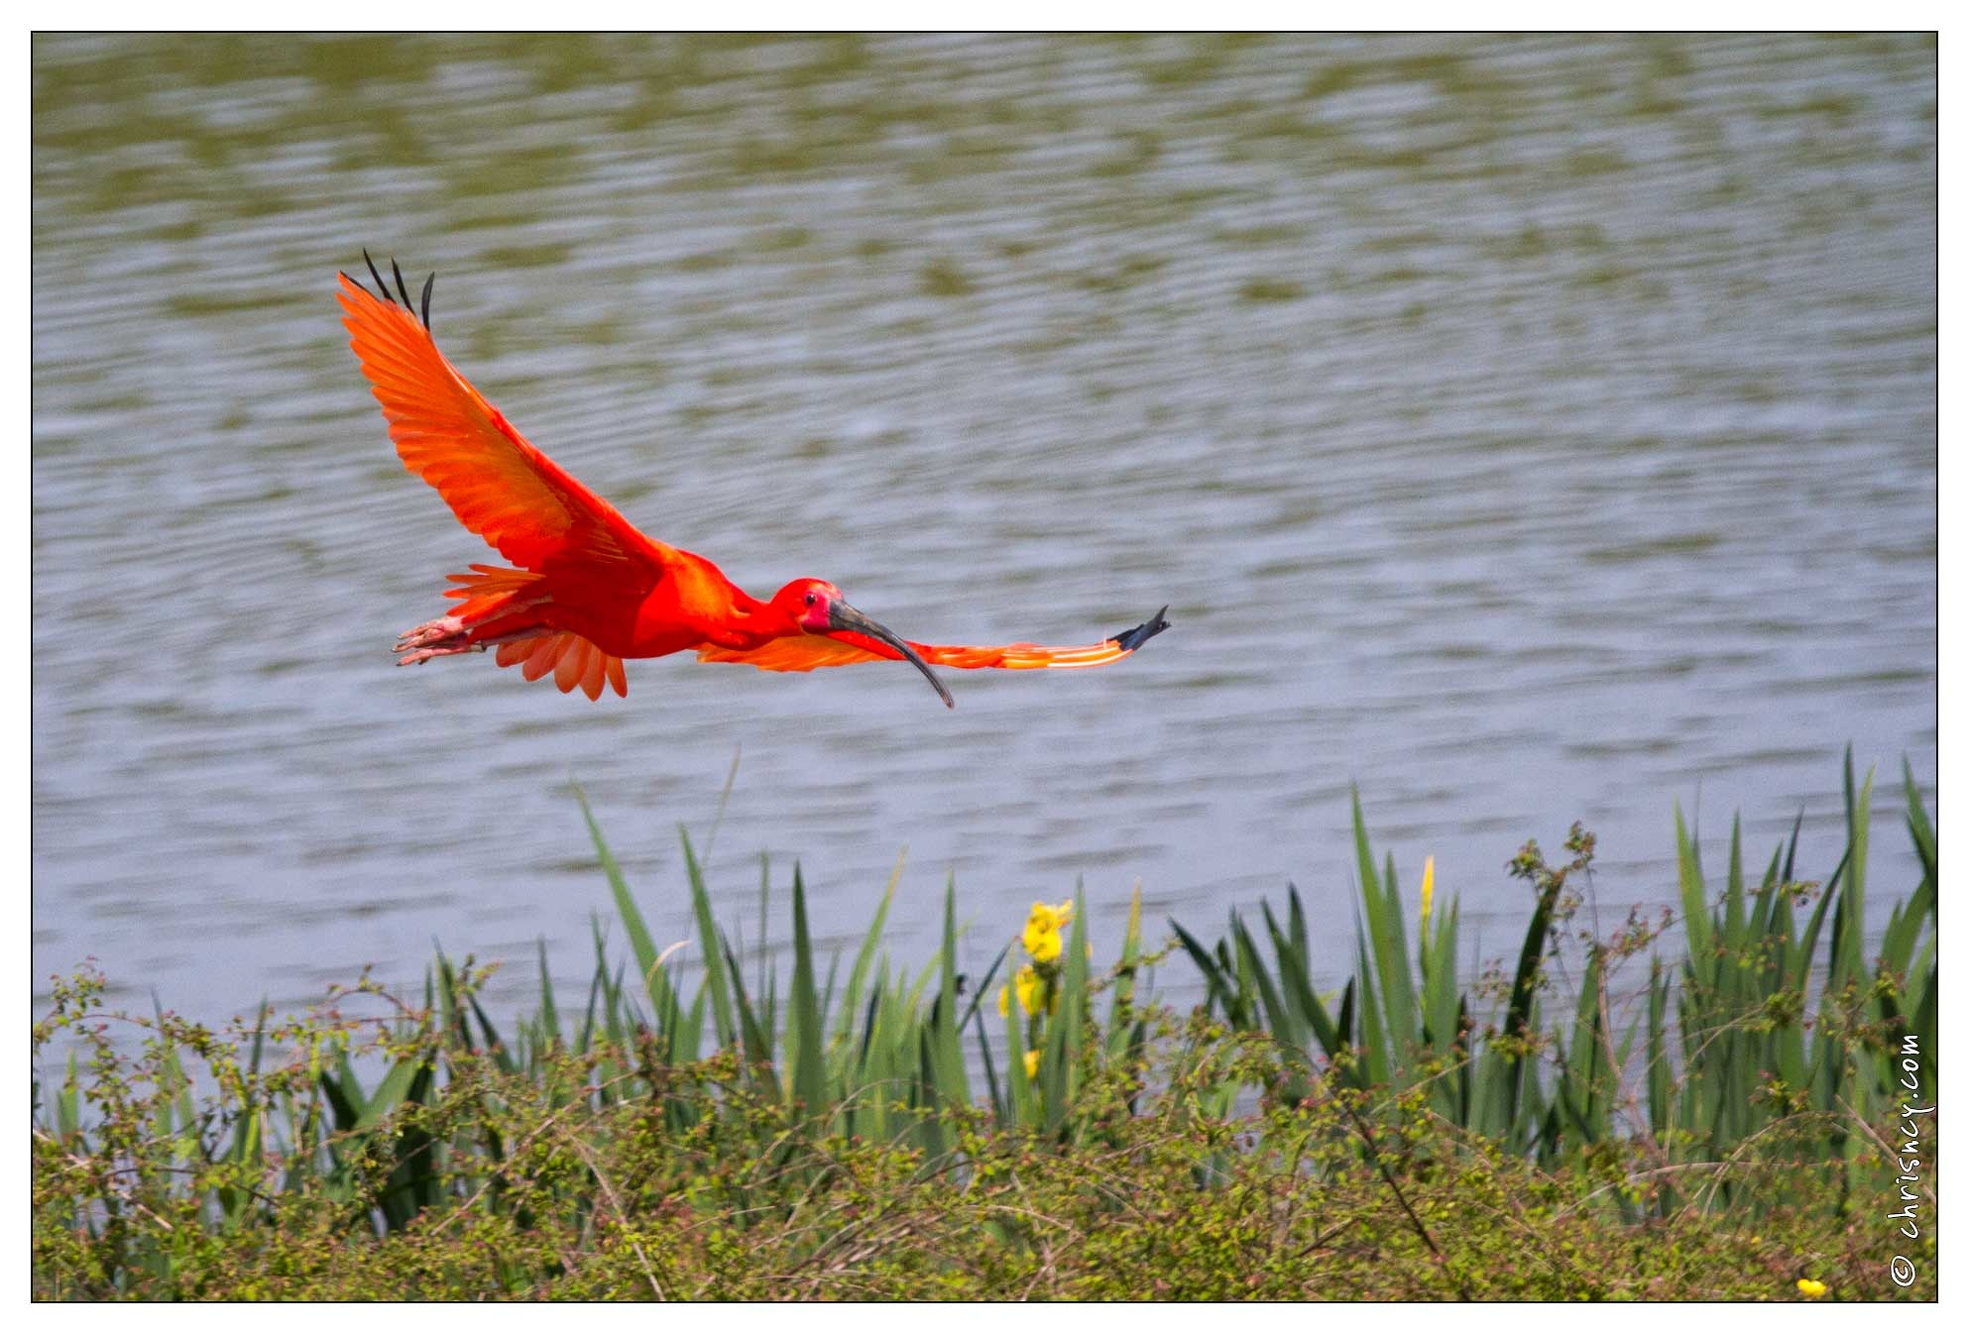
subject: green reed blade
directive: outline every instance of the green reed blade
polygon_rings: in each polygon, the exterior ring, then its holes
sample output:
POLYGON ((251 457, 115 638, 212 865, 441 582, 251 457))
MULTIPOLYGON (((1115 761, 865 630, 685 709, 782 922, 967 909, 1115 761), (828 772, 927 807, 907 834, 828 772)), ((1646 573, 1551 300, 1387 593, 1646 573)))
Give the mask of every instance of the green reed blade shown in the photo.
MULTIPOLYGON (((1024 1056, 1029 1047, 1024 1012, 1014 998, 1008 1005, 1004 1018, 1007 1056, 1006 1083, 1010 1125, 1036 1129, 1042 1122, 1042 1101, 1037 1085, 1027 1074, 1024 1056)), ((1043 1051, 1040 1060, 1042 1071, 1046 1057, 1043 1051)))
POLYGON ((957 940, 953 877, 947 878, 938 968, 939 992, 933 1007, 929 1034, 933 1095, 941 1107, 966 1107, 970 1100, 967 1072, 961 1049, 960 1004, 956 976, 957 940))
MULTIPOLYGON (((1293 1012, 1298 1036, 1303 1036, 1304 1027, 1297 1027, 1300 1020, 1311 1027, 1314 1039, 1329 1059, 1337 1057, 1348 1036, 1336 1027, 1311 983, 1308 958, 1294 932, 1281 931, 1268 902, 1261 902, 1261 909, 1273 946, 1279 972, 1279 998, 1282 1007, 1293 1012)), ((1292 1046, 1300 1045, 1274 1027, 1274 1036, 1292 1046)), ((1297 912, 1296 893, 1291 893, 1289 914, 1297 912)))
POLYGON ((346 1132, 358 1129, 363 1122, 368 1100, 363 1094, 346 1052, 338 1052, 337 1068, 333 1071, 323 1069, 318 1076, 319 1086, 329 1105, 336 1131, 346 1132))
POLYGON ((1649 1129, 1657 1142, 1668 1142, 1674 1123, 1672 1072, 1666 1043, 1666 1015, 1670 986, 1662 962, 1657 958, 1651 962, 1648 997, 1646 1063, 1649 1129))
POLYGON ((788 1085, 793 1097, 804 1106, 809 1115, 817 1114, 825 1104, 824 1068, 821 1043, 821 1011, 816 986, 803 876, 796 860, 793 878, 793 977, 787 1000, 787 1020, 791 1043, 788 1085))
POLYGON ((868 975, 876 960, 887 918, 899 883, 903 865, 903 855, 899 854, 874 915, 859 947, 849 974, 843 999, 837 1014, 835 1039, 839 1041, 846 1036, 854 1020, 868 975))
POLYGON ((66 1057, 64 1078, 54 1101, 54 1115, 56 1134, 60 1140, 69 1141, 79 1136, 81 1129, 80 1107, 82 1102, 81 1081, 78 1054, 72 1047, 66 1057))
POLYGON ((1140 955, 1141 885, 1138 880, 1133 890, 1110 999, 1107 1040, 1107 1050, 1110 1057, 1119 1057, 1127 1048, 1127 1036, 1130 1026, 1140 955))
POLYGON ((1936 840, 1904 759, 1904 778, 1907 803, 1906 823, 1923 871, 1921 879, 1910 896, 1893 910, 1882 940, 1881 956, 1890 972, 1907 973, 1913 962, 1916 949, 1925 931, 1935 920, 1938 885, 1936 840))
POLYGON ((558 1043, 562 1036, 544 936, 537 940, 538 975, 540 979, 541 1003, 538 1016, 542 1034, 551 1041, 558 1043))
POLYGON ((1848 873, 1833 924, 1828 987, 1850 980, 1864 981, 1863 938, 1865 921, 1864 902, 1874 771, 1870 768, 1857 795, 1854 789, 1851 745, 1846 750, 1844 783, 1848 837, 1848 873))
MULTIPOLYGON (((1350 977, 1343 989, 1341 1000, 1336 1012, 1335 1029, 1340 1044, 1344 1048, 1351 1044, 1356 1031, 1355 1020, 1357 1005, 1357 980, 1350 977)), ((1356 1079, 1361 1078, 1356 1069, 1356 1079)))
POLYGON ((680 824, 678 832, 684 855, 694 918, 699 938, 705 976, 703 986, 709 995, 717 1042, 719 1048, 730 1047, 742 1041, 734 1014, 733 991, 740 988, 739 979, 729 976, 720 947, 723 938, 714 921, 704 876, 691 845, 688 833, 680 824))
POLYGON ((1609 1104, 1613 1095, 1604 1021, 1603 960, 1598 949, 1589 953, 1586 972, 1581 983, 1572 1037, 1567 1049, 1556 1100, 1575 1132, 1588 1144, 1604 1139, 1609 1131, 1609 1104))
POLYGON ((1385 863, 1385 873, 1377 877, 1357 788, 1352 793, 1352 818, 1359 882, 1359 904, 1365 915, 1365 931, 1357 915, 1356 930, 1361 933, 1360 950, 1363 968, 1372 967, 1381 1007, 1373 1022, 1389 1045, 1375 1062, 1391 1077, 1405 1065, 1405 1048, 1416 1036, 1415 991, 1406 944, 1405 915, 1400 900, 1392 857, 1385 863))
POLYGON ((573 789, 603 872, 609 884, 616 911, 628 936, 640 976, 647 986, 657 967, 658 952, 624 876, 603 835, 582 789, 574 784, 573 789))
POLYGON ((1007 1124, 1010 1119, 1010 1109, 1007 1099, 1008 1091, 1001 1087, 996 1076, 992 1051, 982 1012, 975 1005, 970 1012, 970 1025, 974 1030, 986 1085, 987 1106, 994 1110, 1000 1125, 1007 1124))
POLYGON ((1457 1017, 1461 999, 1455 964, 1459 930, 1459 904, 1453 896, 1446 899, 1439 895, 1434 910, 1434 928, 1424 946, 1421 1006, 1424 1027, 1421 1038, 1426 1047, 1440 1054, 1448 1052, 1458 1035, 1457 1017))
POLYGON ((971 997, 959 1024, 960 1029, 970 1024, 972 1017, 976 1014, 987 997, 996 997, 992 987, 999 970, 1005 963, 1011 948, 1009 943, 1003 946, 982 975, 982 979, 971 992, 971 997))
POLYGON ((1386 1026, 1386 1009, 1378 993, 1377 972, 1370 950, 1368 929, 1362 923, 1357 904, 1355 915, 1356 939, 1356 977, 1359 995, 1357 1010, 1358 1041, 1355 1048, 1355 1056, 1364 1077, 1371 1084, 1386 1085, 1392 1082, 1394 1068, 1391 1049, 1394 1044, 1386 1026))
POLYGON ((1206 1007, 1215 1009, 1222 1013, 1227 1024, 1239 1028, 1250 1027, 1249 998, 1237 989, 1230 970, 1181 925, 1172 918, 1169 924, 1184 949, 1204 977, 1206 984, 1206 1007))
MULTIPOLYGON (((152 1114, 151 1134, 158 1142, 168 1142, 175 1139, 179 1126, 188 1122, 179 1120, 179 1113, 189 1082, 181 1061, 176 1042, 163 1045, 158 1067, 157 1084, 158 1099, 152 1114)), ((159 997, 153 989, 152 998, 157 1033, 161 1043, 166 1027, 166 1017, 159 997)))
POLYGON ((1937 843, 1936 836, 1905 756, 1903 760, 1904 786, 1907 805, 1907 823, 1927 879, 1933 882, 1937 877, 1937 843))
POLYGON ((475 991, 468 998, 472 1012, 479 1024, 483 1050, 491 1056, 497 1069, 504 1074, 517 1074, 520 1069, 517 1051, 504 1042, 481 1003, 475 991))
POLYGON ((1741 816, 1732 821, 1728 867, 1723 907, 1722 936, 1730 953, 1740 959, 1746 942, 1745 882, 1741 848, 1741 816))
MULTIPOLYGON (((1554 878, 1541 890, 1522 945, 1508 1004, 1503 1034, 1519 1043, 1529 1041, 1535 1030, 1535 994, 1548 942, 1552 912, 1562 881, 1554 878)), ((1493 1095, 1499 1098, 1500 1129, 1518 1126, 1520 1115, 1539 1103, 1536 1079, 1527 1077, 1528 1059, 1515 1049, 1504 1056, 1493 1095)), ((1700 917, 1706 926, 1708 919, 1705 913, 1700 917)))
POLYGON ((755 989, 759 994, 764 994, 769 988, 767 971, 772 962, 768 945, 768 917, 770 897, 770 864, 768 854, 762 853, 760 859, 760 879, 758 899, 757 969, 755 989))
POLYGON ((1696 980, 1704 986, 1712 985, 1718 968, 1714 953, 1712 922, 1696 844, 1687 831, 1679 801, 1675 804, 1675 832, 1680 896, 1689 963, 1696 980))
POLYGON ((1060 1125, 1078 1094, 1083 1076, 1083 1057, 1087 1044, 1087 1027, 1091 1012, 1089 963, 1090 949, 1085 894, 1077 884, 1071 928, 1062 959, 1062 997, 1059 1016, 1049 1031, 1049 1050, 1057 1035, 1057 1065, 1047 1070, 1049 1096, 1056 1086, 1059 1092, 1058 1117, 1049 1116, 1049 1124, 1060 1125))
POLYGON ((724 961, 724 975, 730 984, 730 1002, 736 1017, 737 1042, 749 1067, 762 1075, 775 1064, 775 1034, 769 1009, 763 1014, 753 1005, 751 996, 744 984, 730 943, 720 931, 715 952, 721 954, 724 961))
POLYGON ((1247 992, 1255 992, 1270 1033, 1287 1051, 1304 1052, 1306 1045, 1304 1027, 1294 1009, 1287 1005, 1274 983, 1243 920, 1234 912, 1231 917, 1232 939, 1237 958, 1240 981, 1248 979, 1247 992))

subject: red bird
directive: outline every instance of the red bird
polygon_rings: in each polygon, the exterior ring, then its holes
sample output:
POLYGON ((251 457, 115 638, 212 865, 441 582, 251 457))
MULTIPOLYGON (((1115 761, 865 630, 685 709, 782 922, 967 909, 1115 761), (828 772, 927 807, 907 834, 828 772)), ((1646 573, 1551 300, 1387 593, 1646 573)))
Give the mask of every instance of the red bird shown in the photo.
POLYGON ((515 567, 472 564, 469 572, 448 574, 454 612, 404 632, 396 645, 401 665, 494 647, 500 667, 519 665, 527 681, 552 673, 558 688, 598 698, 605 682, 626 697, 624 661, 695 650, 700 661, 746 662, 764 670, 793 671, 879 660, 908 661, 922 673, 949 707, 955 701, 930 665, 958 668, 1071 668, 1099 666, 1124 658, 1169 625, 1162 615, 1095 645, 1060 648, 1022 643, 991 647, 927 645, 904 640, 848 604, 832 582, 797 578, 764 602, 736 587, 710 560, 649 538, 520 435, 441 353, 430 333, 429 306, 435 275, 423 285, 420 322, 395 263, 396 297, 369 260, 380 298, 341 273, 339 298, 351 343, 406 468, 435 487, 464 527, 482 537, 515 567))

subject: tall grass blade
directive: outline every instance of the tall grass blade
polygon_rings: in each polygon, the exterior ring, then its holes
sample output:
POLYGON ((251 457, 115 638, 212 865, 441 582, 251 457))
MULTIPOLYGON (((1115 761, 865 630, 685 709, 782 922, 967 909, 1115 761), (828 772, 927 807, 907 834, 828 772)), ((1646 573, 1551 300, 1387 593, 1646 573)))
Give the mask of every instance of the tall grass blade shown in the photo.
POLYGON ((793 976, 787 1004, 791 1051, 790 1092, 810 1115, 818 1114, 826 1103, 825 1073, 821 1042, 821 1010, 817 993, 802 871, 796 861, 793 879, 793 976))
POLYGON ((1392 858, 1388 860, 1384 874, 1377 877, 1357 788, 1350 797, 1358 874, 1360 878, 1360 905, 1366 916, 1360 947, 1364 966, 1371 966, 1380 1006, 1373 1023, 1379 1042, 1369 1044, 1370 1060, 1383 1079, 1396 1079, 1408 1060, 1406 1048, 1417 1036, 1415 1016, 1415 990, 1406 943, 1405 915, 1401 905, 1392 858))
POLYGON ((640 976, 647 988, 658 966, 658 952, 624 876, 605 839, 581 788, 576 784, 573 789, 605 877, 609 884, 616 911, 629 938, 640 976))
POLYGON ((737 1045, 741 1040, 734 1004, 735 978, 729 975, 721 948, 722 934, 716 926, 702 869, 694 853, 687 831, 680 826, 679 835, 684 855, 693 911, 705 969, 704 990, 709 996, 717 1043, 720 1048, 737 1045))

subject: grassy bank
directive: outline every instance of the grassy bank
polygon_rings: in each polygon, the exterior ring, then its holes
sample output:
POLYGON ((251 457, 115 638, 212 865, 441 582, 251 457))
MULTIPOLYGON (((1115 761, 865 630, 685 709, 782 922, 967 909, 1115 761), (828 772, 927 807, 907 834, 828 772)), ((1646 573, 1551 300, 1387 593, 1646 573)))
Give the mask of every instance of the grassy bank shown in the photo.
POLYGON ((955 891, 946 893, 942 947, 921 969, 897 969, 881 945, 892 882, 852 959, 815 958, 800 874, 794 873, 790 973, 746 980, 686 838, 686 876, 704 956, 687 976, 657 947, 599 829, 589 825, 634 957, 598 960, 586 997, 570 1006, 542 972, 539 1009, 503 1033, 476 1001, 485 970, 438 959, 419 998, 392 997, 366 980, 310 1014, 219 1033, 172 1015, 105 1015, 97 976, 65 978, 34 1034, 36 1054, 74 1053, 37 1081, 33 1133, 33 1281, 39 1297, 755 1297, 1866 1298, 1934 1295, 1933 1122, 1914 1118, 1919 1164, 1909 1168, 1902 1102, 1935 1086, 1935 837, 1910 778, 1906 822, 1922 871, 1871 950, 1863 940, 1872 779, 1856 785, 1848 762, 1846 855, 1820 881, 1802 878, 1794 838, 1751 877, 1735 833, 1718 880, 1678 821, 1679 939, 1668 949, 1665 919, 1630 915, 1610 934, 1586 930, 1594 842, 1576 828, 1559 863, 1528 843, 1512 863, 1533 903, 1521 947, 1489 977, 1457 978, 1457 905, 1423 878, 1419 914, 1404 906, 1391 858, 1377 862, 1356 805, 1360 947, 1350 978, 1312 977, 1306 916, 1296 893, 1213 934, 1174 923, 1168 942, 1145 941, 1138 910, 1118 943, 1090 941, 1078 903, 1039 904, 981 979, 958 976, 955 891), (1160 960, 1201 970, 1207 1003, 1179 1017, 1137 992, 1143 966, 1160 960), (1911 1239, 1888 1217, 1913 1205, 1911 1239))

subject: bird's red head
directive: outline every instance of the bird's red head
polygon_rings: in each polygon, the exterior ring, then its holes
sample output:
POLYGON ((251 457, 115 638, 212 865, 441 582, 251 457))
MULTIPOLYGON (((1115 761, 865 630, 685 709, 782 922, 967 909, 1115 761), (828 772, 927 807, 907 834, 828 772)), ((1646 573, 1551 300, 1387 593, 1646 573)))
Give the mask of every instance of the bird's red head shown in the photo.
POLYGON ((849 605, 835 585, 819 579, 800 579, 787 584, 775 594, 771 604, 804 633, 840 638, 839 632, 845 632, 886 645, 920 670, 949 708, 954 706, 954 698, 914 647, 881 624, 849 605))
POLYGON ((789 614, 794 623, 807 633, 825 635, 832 628, 831 619, 833 607, 846 604, 839 589, 828 581, 816 579, 798 579, 784 586, 772 600, 789 614))

